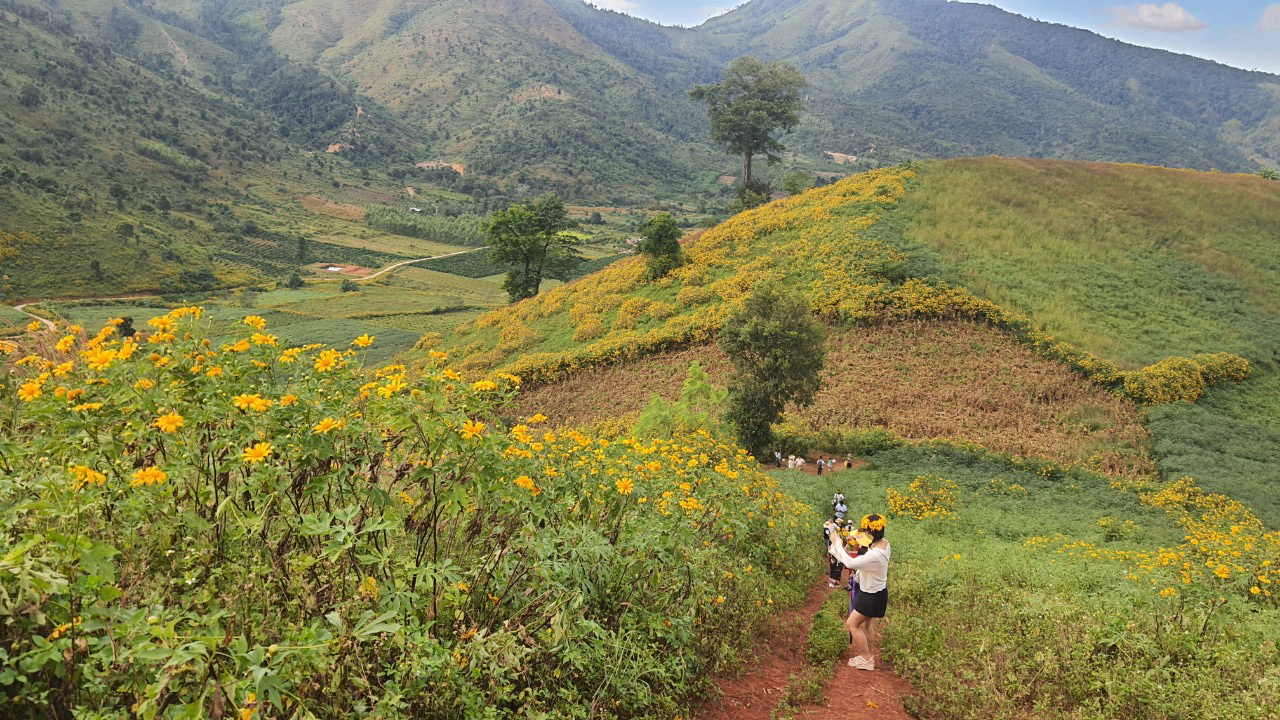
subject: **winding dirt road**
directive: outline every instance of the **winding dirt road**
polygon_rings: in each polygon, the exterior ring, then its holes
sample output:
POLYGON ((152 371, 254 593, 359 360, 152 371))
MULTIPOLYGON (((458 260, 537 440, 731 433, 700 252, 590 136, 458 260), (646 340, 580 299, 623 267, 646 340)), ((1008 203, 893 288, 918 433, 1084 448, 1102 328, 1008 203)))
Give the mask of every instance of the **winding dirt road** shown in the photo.
POLYGON ((391 265, 377 272, 367 276, 356 278, 357 281, 365 281, 373 279, 383 274, 391 271, 403 266, 434 259, 441 259, 469 253, 487 249, 487 246, 484 247, 472 248, 458 252, 437 256, 433 256, 412 260, 405 261, 391 265))

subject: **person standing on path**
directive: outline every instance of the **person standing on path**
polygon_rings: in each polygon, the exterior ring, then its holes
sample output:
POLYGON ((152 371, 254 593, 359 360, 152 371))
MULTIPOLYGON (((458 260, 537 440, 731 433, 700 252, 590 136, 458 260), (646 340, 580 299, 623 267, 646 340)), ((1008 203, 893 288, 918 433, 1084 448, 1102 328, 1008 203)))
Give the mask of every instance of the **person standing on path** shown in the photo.
POLYGON ((825 464, 825 460, 820 456, 817 461, 817 465, 816 467, 818 476, 822 476, 825 464))
POLYGON ((874 632, 874 620, 885 616, 888 598, 887 582, 890 553, 890 544, 884 538, 886 521, 881 515, 873 514, 862 517, 860 529, 871 536, 872 542, 867 552, 859 557, 852 557, 845 549, 843 540, 836 534, 829 546, 829 553, 845 567, 855 571, 854 577, 858 584, 858 592, 846 624, 851 640, 851 647, 855 655, 847 663, 856 669, 871 671, 875 669, 869 638, 874 632))

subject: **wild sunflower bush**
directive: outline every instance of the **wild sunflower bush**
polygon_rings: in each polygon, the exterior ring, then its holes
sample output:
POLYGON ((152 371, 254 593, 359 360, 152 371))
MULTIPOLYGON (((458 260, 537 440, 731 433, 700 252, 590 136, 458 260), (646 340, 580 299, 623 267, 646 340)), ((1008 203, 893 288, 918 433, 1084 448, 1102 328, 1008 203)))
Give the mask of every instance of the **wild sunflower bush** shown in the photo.
POLYGON ((514 375, 464 383, 438 351, 419 374, 398 366, 362 370, 359 354, 376 339, 362 335, 347 350, 313 346, 286 348, 252 315, 226 343, 213 341, 199 308, 184 308, 150 321, 147 334, 121 339, 112 324, 90 339, 71 327, 15 347, 0 375, 0 524, 6 549, 0 560, 0 714, 7 718, 327 718, 672 717, 706 684, 710 672, 733 658, 776 603, 794 597, 815 571, 805 547, 811 512, 777 488, 740 449, 707 433, 648 441, 539 429, 540 416, 504 422, 504 403, 518 391, 514 375))

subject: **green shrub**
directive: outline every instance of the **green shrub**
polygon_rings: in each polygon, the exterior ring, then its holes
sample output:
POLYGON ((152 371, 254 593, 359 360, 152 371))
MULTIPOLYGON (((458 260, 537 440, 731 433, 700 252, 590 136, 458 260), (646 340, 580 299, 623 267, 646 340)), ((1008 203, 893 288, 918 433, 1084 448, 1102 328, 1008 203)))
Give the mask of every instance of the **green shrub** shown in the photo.
POLYGON ((465 215, 455 217, 414 213, 407 210, 381 205, 368 207, 365 214, 365 221, 370 227, 392 233, 447 244, 478 247, 487 244, 487 238, 483 230, 481 219, 475 216, 465 215))
POLYGON ((0 683, 6 687, 4 717, 213 717, 255 707, 254 717, 502 718, 510 716, 584 718, 594 699, 606 698, 613 717, 669 717, 686 712, 720 665, 737 657, 784 598, 793 598, 812 576, 812 512, 790 497, 741 450, 706 433, 643 442, 534 429, 537 419, 505 428, 498 419, 517 384, 510 376, 464 384, 439 356, 410 377, 401 366, 362 370, 358 359, 375 338, 356 338, 351 349, 285 348, 260 317, 249 316, 213 342, 197 308, 183 308, 143 324, 150 337, 122 342, 111 328, 88 340, 62 330, 0 347, 8 353, 47 355, 58 375, 27 362, 0 368, 0 531, 6 551, 0 561, 0 683))
POLYGON ((138 152, 147 157, 180 170, 192 172, 203 171, 206 167, 204 163, 169 145, 156 141, 145 141, 138 144, 138 152))
POLYGON ((849 648, 850 639, 844 624, 849 612, 849 594, 843 590, 833 590, 827 597, 818 613, 814 617, 806 642, 806 657, 810 663, 821 666, 826 666, 840 659, 849 648))

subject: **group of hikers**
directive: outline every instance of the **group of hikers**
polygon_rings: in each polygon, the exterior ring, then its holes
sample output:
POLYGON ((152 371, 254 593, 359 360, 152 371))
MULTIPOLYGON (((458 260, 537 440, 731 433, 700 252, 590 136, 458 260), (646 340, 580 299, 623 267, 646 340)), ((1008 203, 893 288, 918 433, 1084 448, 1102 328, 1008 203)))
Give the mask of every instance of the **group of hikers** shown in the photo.
POLYGON ((848 510, 846 500, 842 492, 838 490, 832 498, 833 517, 824 524, 823 535, 829 562, 829 588, 841 587, 844 569, 852 570, 845 587, 850 593, 850 610, 845 626, 849 634, 852 656, 848 664, 856 669, 870 671, 875 669, 872 645, 877 637, 874 620, 885 616, 888 598, 887 581, 890 547, 885 537, 886 521, 882 515, 874 514, 863 516, 857 524, 845 518, 848 510))
MULTIPOLYGON (((774 454, 776 467, 780 469, 784 466, 788 469, 804 469, 808 462, 805 458, 794 455, 789 455, 784 458, 781 450, 775 450, 774 454)), ((815 462, 817 475, 822 475, 824 470, 831 471, 836 469, 837 461, 834 456, 829 458, 821 456, 815 462)), ((853 454, 847 454, 844 461, 845 468, 850 470, 853 466, 853 454)))

